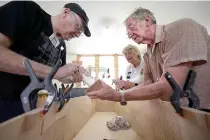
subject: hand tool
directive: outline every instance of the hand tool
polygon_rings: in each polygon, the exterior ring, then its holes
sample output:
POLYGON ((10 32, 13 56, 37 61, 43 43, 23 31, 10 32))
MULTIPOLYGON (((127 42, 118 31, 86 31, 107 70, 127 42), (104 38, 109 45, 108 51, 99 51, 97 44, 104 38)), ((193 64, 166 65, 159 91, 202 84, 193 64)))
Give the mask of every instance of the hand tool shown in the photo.
POLYGON ((200 101, 199 98, 193 90, 193 87, 194 81, 196 77, 196 72, 192 70, 189 70, 189 72, 184 85, 182 90, 180 87, 173 78, 171 74, 168 72, 165 73, 165 77, 166 79, 169 83, 173 90, 172 96, 170 97, 170 101, 172 105, 178 114, 183 115, 182 112, 182 110, 180 106, 180 98, 184 98, 184 97, 188 99, 189 103, 188 107, 198 109, 200 105, 200 101))
MULTIPOLYGON (((36 75, 32 68, 30 63, 28 59, 27 58, 24 60, 24 64, 29 74, 30 79, 31 81, 28 86, 24 89, 20 96, 23 108, 25 112, 27 112, 31 110, 36 108, 36 103, 34 103, 33 97, 37 95, 40 90, 45 90, 48 92, 48 96, 45 103, 42 114, 46 114, 51 106, 54 100, 57 99, 59 98, 61 102, 62 102, 62 97, 60 95, 58 98, 56 98, 59 94, 55 86, 53 86, 52 80, 54 76, 59 68, 61 66, 62 62, 60 58, 62 49, 62 45, 59 51, 58 58, 59 58, 56 63, 55 66, 53 66, 50 72, 46 78, 42 81, 39 80, 36 75)), ((62 105, 64 103, 62 103, 60 104, 62 105)), ((55 100, 57 101, 59 100, 55 100)))
MULTIPOLYGON (((43 110, 43 115, 47 113, 53 102, 58 103, 55 105, 58 105, 57 110, 58 111, 59 111, 64 107, 65 103, 66 102, 67 102, 72 98, 82 96, 86 96, 85 91, 81 92, 78 92, 81 94, 74 94, 74 92, 70 92, 73 86, 73 83, 67 91, 63 84, 63 88, 57 90, 57 86, 55 83, 53 86, 52 80, 55 74, 61 65, 62 61, 61 62, 60 58, 62 47, 61 49, 59 52, 59 58, 55 65, 51 70, 47 77, 42 81, 39 80, 36 75, 32 68, 28 59, 25 59, 24 62, 26 68, 29 74, 30 79, 31 81, 29 85, 24 89, 20 96, 22 103, 24 111, 27 112, 31 110, 36 108, 36 103, 33 99, 34 96, 38 96, 37 95, 40 90, 45 90, 48 92, 48 96, 45 103, 43 110)), ((83 73, 84 82, 88 84, 88 85, 92 85, 95 81, 83 73)), ((71 76, 70 78, 72 81, 73 82, 73 77, 71 76)))
POLYGON ((56 106, 57 104, 56 109, 57 112, 61 111, 65 104, 64 94, 63 93, 63 89, 61 88, 57 89, 57 84, 54 84, 57 91, 56 93, 57 93, 55 100, 55 102, 57 103, 56 106))
POLYGON ((74 85, 74 84, 73 82, 69 88, 69 86, 68 84, 65 88, 64 84, 61 85, 64 92, 63 91, 65 102, 65 103, 69 103, 67 102, 69 101, 71 97, 70 98, 69 94, 72 89, 74 85))
POLYGON ((43 113, 44 114, 48 111, 54 100, 56 96, 57 95, 58 95, 56 88, 54 87, 52 83, 52 79, 57 71, 61 65, 61 60, 58 60, 54 67, 52 69, 47 77, 42 81, 39 80, 36 75, 32 68, 28 59, 25 59, 24 62, 25 65, 30 77, 31 81, 29 85, 25 88, 21 94, 21 99, 23 107, 25 112, 27 112, 31 110, 36 108, 36 107, 32 101, 33 96, 39 92, 41 90, 45 90, 48 92, 48 96, 46 100, 46 102, 44 106, 43 113))

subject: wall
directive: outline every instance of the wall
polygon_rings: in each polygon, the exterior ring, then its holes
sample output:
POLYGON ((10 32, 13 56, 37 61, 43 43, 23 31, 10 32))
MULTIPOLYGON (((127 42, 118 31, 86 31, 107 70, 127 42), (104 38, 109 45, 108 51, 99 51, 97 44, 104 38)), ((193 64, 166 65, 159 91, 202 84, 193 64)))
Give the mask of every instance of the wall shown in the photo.
POLYGON ((67 53, 66 58, 67 63, 72 63, 72 61, 76 61, 77 59, 77 55, 75 54, 67 53))

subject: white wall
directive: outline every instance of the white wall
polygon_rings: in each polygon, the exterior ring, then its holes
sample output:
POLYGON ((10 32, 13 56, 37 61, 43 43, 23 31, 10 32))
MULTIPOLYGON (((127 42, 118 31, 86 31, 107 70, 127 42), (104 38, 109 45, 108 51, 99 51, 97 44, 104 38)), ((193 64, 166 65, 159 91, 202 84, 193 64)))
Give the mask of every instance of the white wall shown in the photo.
POLYGON ((77 60, 77 56, 78 55, 74 54, 67 53, 66 58, 66 62, 68 63, 72 63, 72 61, 76 61, 77 60))

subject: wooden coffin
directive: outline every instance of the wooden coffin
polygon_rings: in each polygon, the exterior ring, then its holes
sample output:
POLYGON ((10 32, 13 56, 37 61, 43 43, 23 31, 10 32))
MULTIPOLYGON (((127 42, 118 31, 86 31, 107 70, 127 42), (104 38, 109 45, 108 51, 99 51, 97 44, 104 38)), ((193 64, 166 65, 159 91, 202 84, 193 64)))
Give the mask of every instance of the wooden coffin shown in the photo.
POLYGON ((105 139, 110 140, 210 140, 210 114, 205 112, 188 108, 183 108, 184 117, 176 114, 170 103, 159 100, 141 101, 136 101, 128 102, 128 106, 122 106, 118 103, 114 102, 98 100, 92 100, 85 96, 71 99, 61 112, 56 113, 54 104, 45 116, 40 116, 41 107, 46 98, 46 97, 39 97, 39 104, 40 108, 27 113, 0 124, 0 140, 101 140, 105 139), (131 124, 132 128, 127 130, 113 131, 109 130, 105 122, 118 115, 121 115, 131 124))

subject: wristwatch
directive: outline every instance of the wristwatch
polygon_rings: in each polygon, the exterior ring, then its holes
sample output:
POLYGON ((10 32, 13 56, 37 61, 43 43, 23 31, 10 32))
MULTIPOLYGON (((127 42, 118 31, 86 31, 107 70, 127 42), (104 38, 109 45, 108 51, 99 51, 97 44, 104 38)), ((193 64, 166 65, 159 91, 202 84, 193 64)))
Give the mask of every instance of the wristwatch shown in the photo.
POLYGON ((125 94, 123 90, 118 91, 120 92, 120 104, 123 106, 127 105, 127 101, 125 99, 124 93, 125 94))

